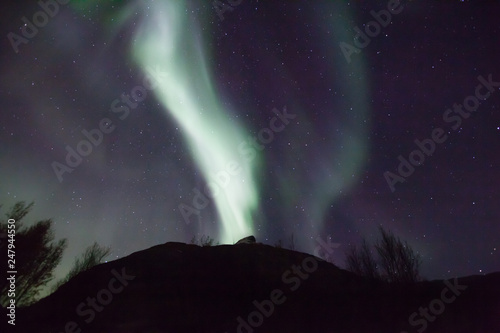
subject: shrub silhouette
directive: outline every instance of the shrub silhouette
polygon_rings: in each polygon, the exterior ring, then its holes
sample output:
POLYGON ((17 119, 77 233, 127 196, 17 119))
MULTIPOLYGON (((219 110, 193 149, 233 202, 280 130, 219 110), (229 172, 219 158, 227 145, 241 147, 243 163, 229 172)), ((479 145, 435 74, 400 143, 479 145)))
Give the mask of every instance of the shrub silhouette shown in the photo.
POLYGON ((195 244, 204 247, 216 245, 219 245, 219 242, 215 242, 215 240, 209 236, 203 234, 199 240, 195 237, 197 236, 193 236, 190 242, 191 244, 195 244))
POLYGON ((65 278, 61 279, 52 287, 52 291, 57 290, 60 286, 64 284, 77 275, 81 272, 85 271, 101 263, 104 258, 111 252, 110 248, 103 247, 99 246, 97 242, 94 242, 94 244, 88 247, 85 251, 80 257, 75 259, 74 263, 71 269, 68 273, 65 278))
POLYGON ((366 239, 363 239, 360 251, 356 247, 352 247, 346 256, 347 269, 354 273, 372 280, 378 281, 382 280, 391 283, 401 283, 399 284, 413 283, 421 280, 419 272, 421 264, 421 260, 420 255, 416 254, 407 242, 403 242, 391 232, 386 230, 380 226, 381 239, 377 241, 374 246, 378 256, 378 262, 375 258, 366 239))
POLYGON ((372 281, 378 280, 382 279, 377 269, 377 265, 375 260, 370 249, 370 247, 365 238, 362 241, 361 247, 359 251, 355 246, 351 247, 350 252, 348 253, 346 258, 347 262, 347 269, 356 274, 367 278, 372 281))

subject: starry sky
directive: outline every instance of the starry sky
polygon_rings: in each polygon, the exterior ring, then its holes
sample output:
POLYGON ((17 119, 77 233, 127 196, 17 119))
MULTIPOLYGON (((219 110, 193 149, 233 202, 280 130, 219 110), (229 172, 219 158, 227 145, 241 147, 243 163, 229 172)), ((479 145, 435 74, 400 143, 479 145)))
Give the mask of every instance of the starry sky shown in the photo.
POLYGON ((45 218, 53 218, 56 239, 68 238, 68 247, 57 274, 64 275, 77 255, 95 241, 112 249, 109 261, 167 241, 189 242, 193 236, 209 235, 222 243, 232 243, 253 233, 259 241, 273 245, 280 239, 286 247, 293 233, 297 250, 312 252, 318 238, 341 244, 331 259, 343 267, 345 251, 363 237, 374 242, 380 225, 407 241, 423 257, 422 275, 429 279, 487 273, 500 270, 499 150, 500 146, 500 24, 497 19, 500 5, 494 1, 401 1, 271 1, 246 0, 214 1, 48 1, 44 9, 34 1, 10 1, 1 15, 2 38, 0 93, 3 109, 0 115, 0 201, 4 210, 19 201, 36 202, 26 224, 45 218))

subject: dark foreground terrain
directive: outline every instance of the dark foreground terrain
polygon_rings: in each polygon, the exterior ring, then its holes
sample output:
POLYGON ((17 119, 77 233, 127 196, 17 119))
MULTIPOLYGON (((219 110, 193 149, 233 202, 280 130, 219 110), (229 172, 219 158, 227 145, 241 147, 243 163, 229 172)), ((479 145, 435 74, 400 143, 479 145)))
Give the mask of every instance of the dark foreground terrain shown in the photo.
POLYGON ((0 332, 51 332, 55 333, 102 332, 245 332, 308 332, 362 332, 379 333, 405 332, 500 333, 500 273, 439 281, 422 282, 411 286, 394 286, 383 284, 374 284, 313 256, 306 254, 261 244, 248 244, 202 247, 180 243, 166 243, 93 268, 80 274, 54 293, 28 308, 17 309, 15 327, 7 325, 4 313, 0 332))

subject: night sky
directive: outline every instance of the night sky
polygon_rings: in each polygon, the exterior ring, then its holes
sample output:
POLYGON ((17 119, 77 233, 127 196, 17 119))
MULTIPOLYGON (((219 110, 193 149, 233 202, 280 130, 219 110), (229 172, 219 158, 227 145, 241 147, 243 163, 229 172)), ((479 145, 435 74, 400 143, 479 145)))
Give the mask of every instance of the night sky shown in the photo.
POLYGON ((344 266, 344 251, 364 237, 374 242, 380 225, 406 241, 423 256, 422 276, 432 279, 500 271, 500 206, 498 202, 500 183, 500 62, 500 4, 495 1, 403 1, 399 6, 391 1, 279 1, 235 0, 213 7, 213 1, 84 1, 56 5, 48 0, 47 14, 37 14, 42 8, 34 1, 11 1, 2 12, 0 141, 0 201, 3 213, 17 201, 36 202, 27 222, 53 218, 56 239, 68 238, 68 247, 57 275, 64 275, 77 255, 95 241, 112 249, 109 261, 167 241, 189 242, 193 236, 208 235, 226 244, 252 234, 261 242, 273 245, 281 238, 286 248, 293 233, 298 251, 312 252, 317 238, 341 244, 332 258, 338 266, 344 266))

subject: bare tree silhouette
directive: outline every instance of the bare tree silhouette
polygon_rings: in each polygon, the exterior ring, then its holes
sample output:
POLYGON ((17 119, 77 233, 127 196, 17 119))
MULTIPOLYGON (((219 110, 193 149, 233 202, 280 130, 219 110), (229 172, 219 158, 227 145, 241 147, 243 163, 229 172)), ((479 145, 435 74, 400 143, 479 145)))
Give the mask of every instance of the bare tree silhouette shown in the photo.
POLYGON ((95 241, 94 244, 88 247, 85 251, 80 257, 75 259, 73 266, 64 279, 60 279, 52 288, 52 292, 56 290, 61 286, 80 273, 89 269, 103 262, 101 261, 111 252, 110 248, 102 247, 95 241))
POLYGON ((377 241, 374 247, 379 258, 377 262, 368 242, 363 238, 360 251, 354 245, 346 255, 347 269, 358 275, 363 276, 371 280, 383 280, 392 283, 413 283, 421 280, 419 272, 421 264, 421 259, 419 255, 414 252, 407 242, 403 242, 391 232, 385 230, 382 226, 379 229, 381 235, 381 239, 377 241))

